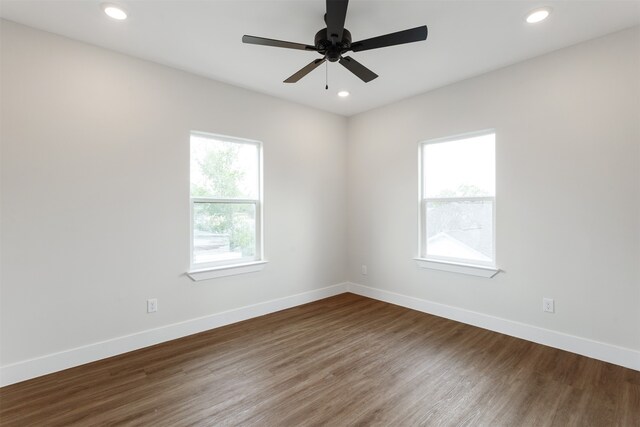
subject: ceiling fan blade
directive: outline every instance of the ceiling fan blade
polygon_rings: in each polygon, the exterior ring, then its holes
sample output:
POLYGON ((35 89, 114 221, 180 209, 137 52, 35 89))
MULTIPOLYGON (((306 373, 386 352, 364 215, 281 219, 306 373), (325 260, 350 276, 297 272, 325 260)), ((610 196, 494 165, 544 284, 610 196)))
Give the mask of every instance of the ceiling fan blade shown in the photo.
POLYGON ((347 56, 340 59, 340 64, 342 65, 366 83, 378 77, 379 76, 352 58, 347 56))
POLYGON ((320 58, 313 61, 295 73, 284 81, 284 83, 295 83, 308 74, 327 60, 324 58, 320 58))
POLYGON ((327 39, 332 41, 334 45, 342 40, 348 4, 348 0, 326 0, 326 13, 327 35, 327 39))
POLYGON ((352 43, 351 48, 352 51, 356 52, 379 48, 402 44, 425 40, 426 40, 428 33, 427 25, 372 38, 352 43))
POLYGON ((243 35, 242 40, 243 43, 259 45, 276 47, 294 49, 312 51, 316 51, 315 45, 313 46, 297 43, 265 38, 247 35, 243 35))

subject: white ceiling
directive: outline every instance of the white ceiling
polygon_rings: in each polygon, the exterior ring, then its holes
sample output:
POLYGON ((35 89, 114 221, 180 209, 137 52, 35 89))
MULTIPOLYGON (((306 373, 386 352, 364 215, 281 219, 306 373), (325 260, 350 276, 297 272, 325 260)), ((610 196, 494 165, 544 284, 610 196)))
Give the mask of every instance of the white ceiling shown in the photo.
POLYGON ((559 1, 501 0, 449 1, 354 0, 350 2, 346 23, 355 41, 426 24, 429 29, 428 41, 350 54, 381 77, 365 84, 337 63, 329 63, 329 90, 325 91, 325 70, 323 65, 296 84, 284 84, 283 80, 319 56, 311 52, 241 44, 241 36, 245 34, 311 44, 315 33, 324 26, 325 0, 276 1, 220 0, 115 0, 109 2, 121 5, 129 12, 129 19, 119 22, 106 18, 98 0, 0 0, 0 16, 6 19, 188 71, 217 80, 344 115, 351 115, 576 43, 640 24, 640 0, 559 1), (551 18, 534 26, 523 21, 527 12, 542 5, 552 7, 551 18), (351 97, 343 99, 336 96, 337 90, 351 91, 351 97))

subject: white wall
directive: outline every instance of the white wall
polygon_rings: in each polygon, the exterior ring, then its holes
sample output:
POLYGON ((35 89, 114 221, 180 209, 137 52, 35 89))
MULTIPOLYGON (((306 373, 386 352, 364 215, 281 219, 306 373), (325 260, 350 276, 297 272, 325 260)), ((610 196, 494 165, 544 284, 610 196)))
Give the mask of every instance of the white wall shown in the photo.
POLYGON ((588 42, 347 119, 216 82, 1 20, 1 111, 1 261, 0 364, 4 366, 117 337, 328 286, 348 278, 353 282, 640 351, 640 33, 637 28, 588 42), (497 229, 498 265, 505 271, 491 280, 419 269, 411 259, 417 255, 417 141, 488 128, 497 129, 497 229), (264 141, 266 255, 270 262, 263 272, 193 283, 184 274, 189 265, 188 131, 200 130, 264 141), (556 298, 556 315, 541 313, 542 296, 556 298), (159 313, 145 314, 145 299, 159 298, 159 313), (360 275, 360 264, 368 264, 369 276, 360 275))
POLYGON ((342 282, 346 274, 346 119, 130 57, 1 20, 1 54, 2 246, 1 365, 5 365, 92 343, 342 282), (261 272, 194 283, 184 275, 189 265, 189 131, 197 130, 260 140, 264 142, 265 252, 270 264, 261 272), (146 298, 159 298, 159 312, 146 315, 146 298))
POLYGON ((565 49, 356 116, 349 121, 348 177, 349 189, 349 277, 352 282, 640 351, 640 32, 638 27, 565 49), (495 127, 497 135, 497 261, 503 272, 491 279, 420 269, 411 260, 417 255, 418 141, 475 131, 495 127), (555 298, 556 314, 542 313, 542 297, 555 298), (368 264, 368 277, 360 274, 360 265, 368 264))

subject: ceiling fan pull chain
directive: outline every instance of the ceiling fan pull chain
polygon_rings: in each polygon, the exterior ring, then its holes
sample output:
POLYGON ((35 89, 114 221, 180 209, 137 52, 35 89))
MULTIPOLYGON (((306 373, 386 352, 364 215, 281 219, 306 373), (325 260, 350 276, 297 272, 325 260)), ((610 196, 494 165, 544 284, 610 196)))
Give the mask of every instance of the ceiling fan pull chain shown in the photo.
POLYGON ((326 81, 325 90, 328 90, 328 62, 325 62, 326 68, 325 66, 326 70, 326 81))

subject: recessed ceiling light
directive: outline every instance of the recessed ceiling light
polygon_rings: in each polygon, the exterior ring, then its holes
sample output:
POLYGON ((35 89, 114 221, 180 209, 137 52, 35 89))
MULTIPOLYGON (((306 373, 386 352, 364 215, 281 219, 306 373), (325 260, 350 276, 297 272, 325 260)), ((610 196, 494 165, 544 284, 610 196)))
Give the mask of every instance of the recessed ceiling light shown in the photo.
POLYGON ((338 92, 338 94, 336 94, 340 97, 347 97, 351 94, 347 91, 343 91, 345 90, 338 92))
POLYGON ((527 15, 526 20, 527 23, 536 23, 540 22, 544 20, 549 16, 550 12, 551 11, 547 8, 543 8, 541 9, 537 9, 533 11, 532 11, 527 15))
POLYGON ((111 18, 117 20, 124 20, 127 18, 127 14, 121 7, 113 5, 114 4, 103 4, 102 6, 105 13, 107 15, 111 18))

